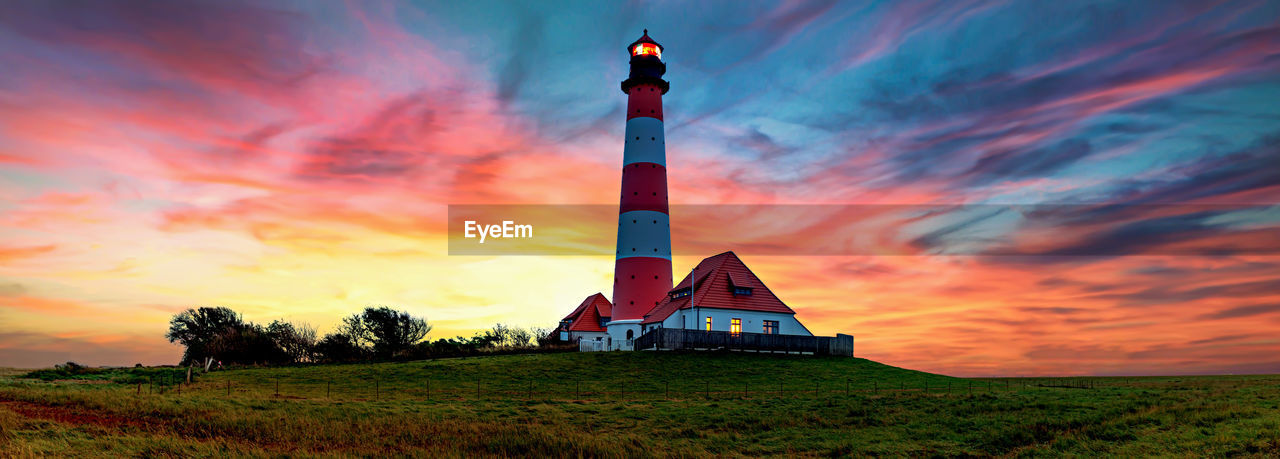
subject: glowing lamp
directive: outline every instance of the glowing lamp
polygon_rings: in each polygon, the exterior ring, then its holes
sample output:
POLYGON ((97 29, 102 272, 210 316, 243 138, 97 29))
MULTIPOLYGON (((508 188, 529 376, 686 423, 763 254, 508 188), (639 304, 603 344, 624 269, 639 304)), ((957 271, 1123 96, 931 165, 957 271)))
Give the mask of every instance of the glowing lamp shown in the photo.
POLYGON ((632 50, 632 56, 650 55, 661 58, 661 49, 656 44, 650 43, 638 43, 632 50))

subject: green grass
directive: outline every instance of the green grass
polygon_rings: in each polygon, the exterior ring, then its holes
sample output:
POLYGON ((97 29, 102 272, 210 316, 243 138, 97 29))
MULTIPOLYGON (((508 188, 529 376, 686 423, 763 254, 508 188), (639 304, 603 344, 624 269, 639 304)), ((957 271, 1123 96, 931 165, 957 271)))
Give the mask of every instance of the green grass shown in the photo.
POLYGON ((864 455, 1026 456, 1167 455, 1185 456, 1280 455, 1280 376, 1247 376, 969 380, 900 369, 861 359, 646 352, 518 355, 400 363, 233 370, 211 373, 180 387, 117 382, 91 384, 23 379, 19 373, 0 377, 0 455, 263 455, 606 456, 610 457, 780 455, 827 456, 864 455))

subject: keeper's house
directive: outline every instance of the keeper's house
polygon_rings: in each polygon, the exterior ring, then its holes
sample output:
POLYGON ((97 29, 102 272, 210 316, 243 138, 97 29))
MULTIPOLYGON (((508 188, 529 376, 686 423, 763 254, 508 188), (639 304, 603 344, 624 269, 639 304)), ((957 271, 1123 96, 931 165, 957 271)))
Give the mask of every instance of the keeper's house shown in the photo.
POLYGON ((732 252, 725 252, 703 260, 643 316, 640 336, 617 343, 607 332, 612 308, 610 302, 600 293, 590 296, 560 322, 555 334, 561 341, 576 342, 582 351, 594 351, 624 349, 723 349, 762 352, 805 353, 832 355, 853 355, 853 337, 848 335, 832 337, 815 337, 796 317, 796 312, 784 303, 732 252))
POLYGON ((641 329, 645 332, 659 328, 788 335, 812 336, 811 332, 795 318, 796 312, 781 301, 731 250, 705 259, 643 317, 641 329))

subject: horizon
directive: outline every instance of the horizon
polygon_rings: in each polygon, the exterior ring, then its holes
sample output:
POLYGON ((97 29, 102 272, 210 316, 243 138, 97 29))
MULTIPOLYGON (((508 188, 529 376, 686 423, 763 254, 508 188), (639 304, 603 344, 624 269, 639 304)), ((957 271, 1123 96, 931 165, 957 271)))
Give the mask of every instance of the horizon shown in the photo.
POLYGON ((817 335, 854 334, 855 357, 931 373, 981 377, 1280 374, 1280 168, 1280 26, 1280 2, 1112 2, 1089 5, 980 2, 699 4, 676 16, 670 4, 347 3, 159 2, 16 2, 0 5, 0 60, 11 63, 0 83, 0 367, 45 367, 69 361, 95 366, 175 365, 183 348, 164 339, 170 317, 191 307, 226 306, 259 324, 278 319, 314 325, 322 335, 367 305, 387 305, 425 318, 435 327, 427 340, 473 334, 492 325, 551 326, 589 295, 610 290, 613 232, 588 231, 605 249, 600 255, 554 256, 449 255, 449 205, 617 205, 626 99, 617 86, 627 75, 626 47, 645 30, 664 47, 667 172, 671 206, 887 206, 856 217, 867 233, 856 250, 820 255, 805 245, 831 226, 779 227, 777 214, 744 216, 732 239, 707 239, 709 229, 672 212, 672 227, 684 226, 671 262, 677 283, 700 259, 730 249, 723 240, 770 242, 741 252, 744 263, 817 335), (983 206, 1061 206, 1042 220, 983 211, 983 206), (939 206, 928 217, 890 212, 893 206, 939 206), (1006 243, 1022 249, 994 256, 985 250, 1006 243), (1087 19, 1055 28, 1062 17, 1087 19))

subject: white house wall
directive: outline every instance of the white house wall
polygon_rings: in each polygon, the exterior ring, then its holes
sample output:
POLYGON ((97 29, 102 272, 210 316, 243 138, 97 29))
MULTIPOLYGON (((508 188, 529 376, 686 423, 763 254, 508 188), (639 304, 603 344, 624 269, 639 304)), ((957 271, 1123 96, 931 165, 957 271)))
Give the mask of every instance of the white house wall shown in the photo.
POLYGON ((569 334, 569 341, 578 341, 580 337, 581 341, 596 341, 598 337, 599 341, 608 341, 608 334, 604 332, 573 331, 572 331, 569 334))
MULTIPOLYGON (((787 335, 813 336, 811 332, 798 321, 793 314, 708 308, 679 309, 661 323, 663 328, 705 330, 705 317, 712 317, 712 331, 730 331, 730 319, 737 318, 742 320, 742 332, 749 333, 763 333, 763 321, 768 320, 778 321, 779 325, 778 334, 787 335)), ((654 328, 656 324, 647 324, 646 330, 654 328)))

